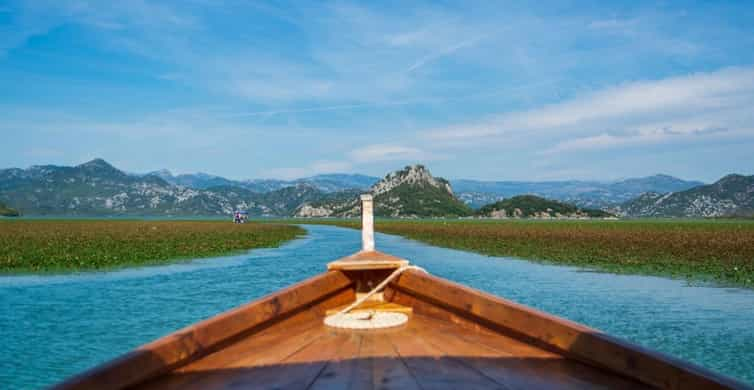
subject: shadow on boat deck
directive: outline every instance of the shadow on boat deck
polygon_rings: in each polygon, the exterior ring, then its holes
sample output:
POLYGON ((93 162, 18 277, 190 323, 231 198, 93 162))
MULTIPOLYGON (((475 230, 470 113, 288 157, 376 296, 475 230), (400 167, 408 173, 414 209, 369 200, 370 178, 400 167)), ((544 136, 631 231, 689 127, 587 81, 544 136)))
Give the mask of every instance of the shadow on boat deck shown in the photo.
POLYGON ((615 376, 566 359, 502 357, 498 358, 486 358, 463 356, 447 356, 443 357, 374 357, 278 364, 250 367, 221 368, 184 372, 172 372, 133 388, 144 389, 239 389, 253 388, 276 389, 331 389, 340 388, 363 389, 523 389, 588 389, 592 388, 629 389, 642 389, 647 387, 630 379, 615 376))

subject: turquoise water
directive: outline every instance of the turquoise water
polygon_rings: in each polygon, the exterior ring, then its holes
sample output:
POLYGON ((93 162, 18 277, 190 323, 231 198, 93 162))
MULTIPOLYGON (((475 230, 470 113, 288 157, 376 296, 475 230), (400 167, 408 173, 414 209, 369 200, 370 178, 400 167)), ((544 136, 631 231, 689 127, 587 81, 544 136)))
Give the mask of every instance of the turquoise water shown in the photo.
MULTIPOLYGON (((310 235, 277 249, 257 250, 245 255, 118 271, 55 276, 0 276, 0 330, 2 342, 0 349, 0 389, 36 388, 48 385, 168 333, 323 271, 327 262, 358 250, 360 245, 359 231, 323 226, 307 226, 310 235)), ((650 277, 585 272, 576 268, 537 264, 519 260, 494 258, 429 246, 394 236, 377 235, 377 248, 407 258, 434 274, 490 292, 597 328, 644 345, 694 362, 754 384, 754 290, 690 286, 681 281, 650 277)))

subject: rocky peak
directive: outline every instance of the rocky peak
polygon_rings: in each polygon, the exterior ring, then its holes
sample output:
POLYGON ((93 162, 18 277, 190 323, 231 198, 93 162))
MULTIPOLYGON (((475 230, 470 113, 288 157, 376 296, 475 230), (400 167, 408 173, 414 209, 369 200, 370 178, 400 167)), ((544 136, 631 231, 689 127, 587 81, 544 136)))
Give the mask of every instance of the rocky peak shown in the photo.
POLYGON ((110 168, 115 169, 114 167, 103 159, 101 158, 96 158, 92 160, 78 165, 79 168, 110 168))
POLYGON ((79 165, 76 167, 83 171, 88 173, 109 174, 114 174, 120 176, 125 176, 125 173, 119 170, 101 158, 97 158, 87 162, 79 165))
POLYGON ((406 166, 404 169, 390 173, 372 187, 371 192, 376 196, 387 192, 401 185, 406 184, 413 186, 431 186, 446 190, 451 196, 453 193, 452 188, 447 180, 433 177, 427 168, 422 165, 416 164, 417 165, 406 166))

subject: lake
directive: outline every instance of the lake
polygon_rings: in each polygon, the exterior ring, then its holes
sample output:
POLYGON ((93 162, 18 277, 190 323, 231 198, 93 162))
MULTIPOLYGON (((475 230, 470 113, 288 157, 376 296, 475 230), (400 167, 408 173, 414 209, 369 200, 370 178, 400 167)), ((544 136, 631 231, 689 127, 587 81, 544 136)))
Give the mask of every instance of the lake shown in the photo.
MULTIPOLYGON (((58 275, 0 276, 0 328, 4 342, 0 356, 0 389, 23 389, 43 387, 116 356, 151 340, 324 271, 327 262, 357 251, 361 244, 360 231, 327 226, 307 226, 308 236, 275 249, 256 250, 244 255, 190 261, 167 265, 113 271, 58 275)), ((489 257, 466 252, 434 247, 393 236, 377 234, 377 249, 410 260, 433 274, 489 292, 596 328, 654 349, 688 360, 750 383, 754 380, 754 290, 709 286, 692 286, 683 281, 654 277, 605 274, 576 268, 534 263, 517 259, 489 257)))

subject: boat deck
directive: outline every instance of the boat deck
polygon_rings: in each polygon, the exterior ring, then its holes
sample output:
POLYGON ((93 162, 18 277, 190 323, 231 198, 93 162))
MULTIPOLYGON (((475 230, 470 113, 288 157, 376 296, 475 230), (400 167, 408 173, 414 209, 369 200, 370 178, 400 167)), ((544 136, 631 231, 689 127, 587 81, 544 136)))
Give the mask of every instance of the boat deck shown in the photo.
POLYGON ((332 329, 323 325, 321 317, 311 316, 307 321, 283 322, 238 341, 229 346, 141 385, 140 389, 312 388, 317 389, 349 388, 452 389, 464 388, 529 389, 535 388, 570 389, 608 388, 612 389, 645 388, 642 384, 592 367, 491 331, 470 329, 445 321, 414 313, 406 325, 396 328, 377 331, 356 331, 332 329))

